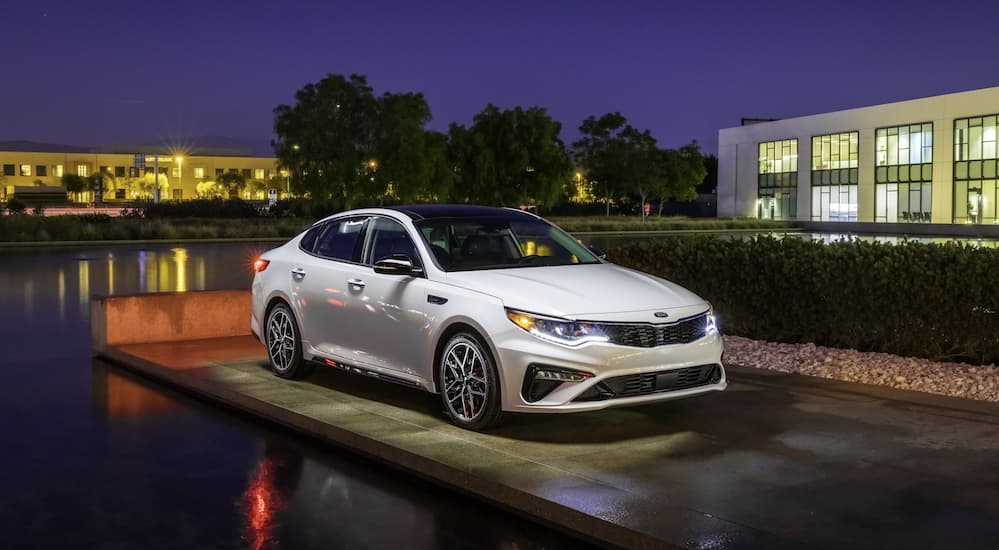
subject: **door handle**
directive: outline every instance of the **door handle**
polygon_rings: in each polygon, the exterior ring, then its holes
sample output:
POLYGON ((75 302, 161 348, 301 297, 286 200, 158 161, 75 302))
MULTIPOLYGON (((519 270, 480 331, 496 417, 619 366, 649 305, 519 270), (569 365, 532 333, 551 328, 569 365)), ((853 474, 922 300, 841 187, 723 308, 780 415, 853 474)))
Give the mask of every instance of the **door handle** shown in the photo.
POLYGON ((363 288, 365 287, 365 283, 364 281, 360 279, 355 278, 353 279, 349 279, 347 282, 349 286, 357 288, 363 288))
POLYGON ((306 274, 305 270, 300 268, 296 268, 291 270, 293 277, 300 280, 304 278, 306 274))

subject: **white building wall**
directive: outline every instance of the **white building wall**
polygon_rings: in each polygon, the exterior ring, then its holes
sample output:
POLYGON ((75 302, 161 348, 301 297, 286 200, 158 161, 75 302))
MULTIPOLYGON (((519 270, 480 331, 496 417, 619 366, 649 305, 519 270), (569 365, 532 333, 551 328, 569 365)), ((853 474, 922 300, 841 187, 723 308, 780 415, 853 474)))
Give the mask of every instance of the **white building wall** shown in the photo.
POLYGON ((858 222, 874 222, 875 130, 879 128, 926 122, 933 122, 933 171, 932 222, 937 223, 951 223, 953 216, 953 185, 954 119, 999 113, 999 87, 989 88, 900 102, 723 129, 719 131, 718 216, 756 217, 759 142, 798 138, 798 220, 809 220, 811 216, 811 140, 813 136, 853 131, 860 131, 858 158, 858 222))

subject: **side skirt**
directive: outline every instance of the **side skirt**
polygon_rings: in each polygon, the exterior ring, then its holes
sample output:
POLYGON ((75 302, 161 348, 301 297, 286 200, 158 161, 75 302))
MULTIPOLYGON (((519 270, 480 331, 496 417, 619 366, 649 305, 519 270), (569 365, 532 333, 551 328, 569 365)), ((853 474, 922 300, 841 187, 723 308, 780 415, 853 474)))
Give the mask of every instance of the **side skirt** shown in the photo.
POLYGON ((316 364, 335 368, 346 372, 386 381, 413 388, 424 389, 419 383, 398 377, 374 371, 366 368, 327 359, 321 360, 313 360, 312 362, 316 364))

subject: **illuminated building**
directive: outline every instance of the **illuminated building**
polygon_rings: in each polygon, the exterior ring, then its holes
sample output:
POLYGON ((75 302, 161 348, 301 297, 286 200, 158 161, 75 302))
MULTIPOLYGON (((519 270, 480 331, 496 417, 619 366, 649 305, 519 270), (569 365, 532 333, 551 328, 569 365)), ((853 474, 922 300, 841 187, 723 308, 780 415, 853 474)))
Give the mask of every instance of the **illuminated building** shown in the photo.
POLYGON ((742 126, 719 130, 718 215, 810 221, 844 221, 905 223, 965 223, 998 224, 999 150, 996 137, 999 108, 999 87, 997 87, 773 121, 745 121, 742 126))
MULTIPOLYGON (((158 169, 166 184, 166 192, 160 197, 165 200, 180 200, 219 195, 226 197, 225 193, 210 184, 226 173, 239 173, 247 183, 240 197, 246 199, 266 200, 268 189, 274 188, 283 193, 286 188, 285 173, 277 168, 277 158, 245 155, 229 155, 175 152, 155 154, 142 154, 144 167, 136 168, 136 153, 85 151, 67 147, 65 151, 0 151, 0 198, 13 196, 16 187, 61 187, 63 174, 73 174, 87 178, 105 173, 104 201, 132 200, 152 197, 148 188, 144 189, 135 183, 158 169)), ((94 200, 93 192, 69 195, 70 200, 89 202, 94 200)))

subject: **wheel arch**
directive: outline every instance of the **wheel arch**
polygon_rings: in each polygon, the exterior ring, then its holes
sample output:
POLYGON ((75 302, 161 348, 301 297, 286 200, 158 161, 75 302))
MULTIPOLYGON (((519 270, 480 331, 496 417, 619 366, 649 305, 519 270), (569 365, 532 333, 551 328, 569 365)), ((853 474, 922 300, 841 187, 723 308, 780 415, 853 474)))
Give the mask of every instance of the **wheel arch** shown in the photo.
POLYGON ((471 319, 456 319, 448 324, 440 333, 435 346, 432 361, 433 393, 440 393, 440 384, 438 366, 445 346, 450 339, 456 334, 463 332, 471 333, 484 343, 489 357, 497 371, 497 381, 501 397, 503 389, 503 382, 499 364, 497 360, 498 355, 490 338, 486 335, 486 331, 471 319))

